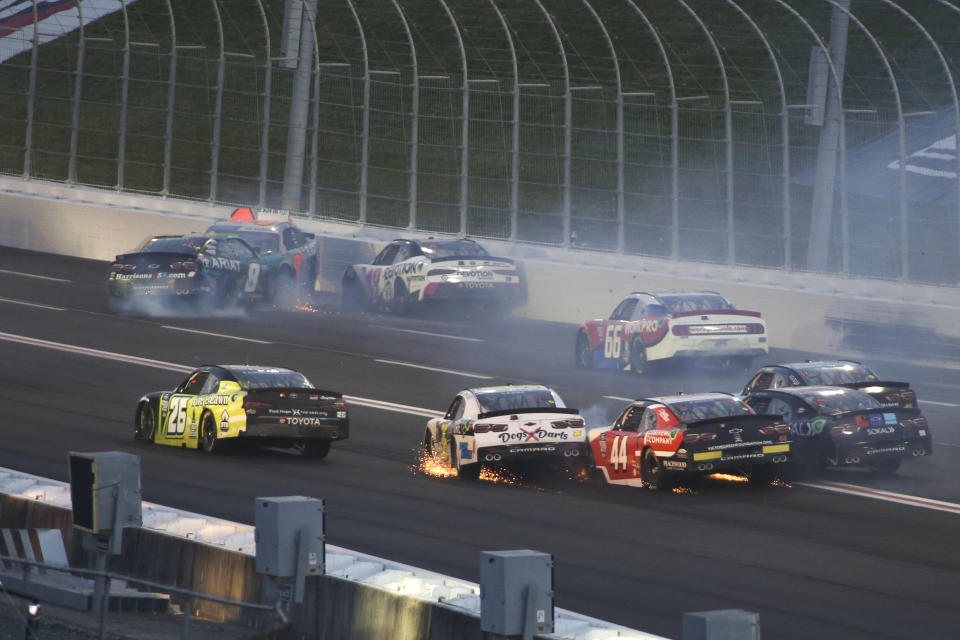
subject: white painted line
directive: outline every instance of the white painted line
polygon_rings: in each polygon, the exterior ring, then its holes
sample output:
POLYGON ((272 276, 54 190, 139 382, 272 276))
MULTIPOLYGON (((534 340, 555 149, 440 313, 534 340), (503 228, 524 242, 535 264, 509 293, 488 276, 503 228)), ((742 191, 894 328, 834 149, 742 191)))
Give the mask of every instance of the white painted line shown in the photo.
MULTIPOLYGON (((102 358, 111 360, 183 373, 193 372, 194 368, 172 363, 72 345, 13 334, 0 332, 0 340, 53 349, 76 354, 102 358)), ((434 410, 367 398, 343 395, 347 400, 354 404, 383 410, 422 416, 430 418, 443 416, 443 411, 434 410)))
POLYGON ((605 395, 604 394, 603 398, 620 401, 632 402, 637 399, 635 398, 629 398, 617 396, 605 395))
POLYGON ((65 279, 21 272, 2 269, 0 269, 0 273, 19 276, 59 282, 70 283, 73 281, 71 280, 65 279))
POLYGON ((909 506, 914 506, 953 513, 960 514, 960 504, 941 501, 880 490, 842 483, 826 482, 815 483, 795 482, 793 484, 861 497, 893 502, 909 506))
POLYGON ((935 441, 935 446, 940 447, 944 446, 947 447, 960 447, 960 444, 952 443, 946 443, 935 441))
POLYGON ((133 364, 137 364, 157 368, 179 372, 187 373, 194 370, 192 368, 172 363, 83 347, 1 332, 0 339, 23 344, 48 348, 71 353, 96 357, 133 364))
POLYGON ((960 407, 960 404, 956 403, 950 403, 946 402, 934 401, 925 399, 920 401, 922 403, 931 404, 940 406, 955 407, 960 407))
POLYGON ((396 361, 380 359, 375 359, 375 362, 394 365, 414 368, 455 375, 466 377, 481 379, 492 379, 492 376, 489 376, 439 368, 428 366, 396 361))
POLYGON ((0 297, 0 302, 2 302, 44 309, 58 311, 62 311, 66 309, 58 307, 34 303, 18 300, 0 297))
POLYGON ((449 339, 473 342, 485 342, 484 339, 466 337, 447 334, 436 333, 424 331, 399 328, 382 325, 369 325, 370 327, 393 331, 409 333, 449 339))
POLYGON ((197 334, 229 339, 251 342, 261 344, 271 344, 273 342, 256 339, 242 337, 199 330, 180 327, 167 325, 162 325, 162 328, 197 334))

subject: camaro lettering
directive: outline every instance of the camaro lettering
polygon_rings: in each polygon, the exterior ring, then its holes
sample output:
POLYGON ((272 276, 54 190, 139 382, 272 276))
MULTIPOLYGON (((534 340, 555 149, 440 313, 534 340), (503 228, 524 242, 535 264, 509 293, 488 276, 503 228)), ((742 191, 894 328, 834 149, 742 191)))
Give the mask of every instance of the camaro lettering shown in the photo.
POLYGON ((513 448, 509 449, 509 453, 526 453, 546 451, 556 451, 556 448, 552 446, 529 446, 525 447, 519 448, 513 448))

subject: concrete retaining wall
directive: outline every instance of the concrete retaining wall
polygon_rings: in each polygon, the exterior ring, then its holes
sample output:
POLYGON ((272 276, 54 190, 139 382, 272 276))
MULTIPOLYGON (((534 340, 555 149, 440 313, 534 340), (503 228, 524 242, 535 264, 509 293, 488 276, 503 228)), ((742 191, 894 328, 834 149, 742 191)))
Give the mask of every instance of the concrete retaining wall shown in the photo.
MULTIPOLYGON (((680 263, 660 259, 484 241, 489 251, 522 261, 528 278, 528 302, 514 312, 517 317, 573 323, 607 315, 629 291, 714 290, 728 296, 737 306, 762 311, 769 327, 771 346, 805 351, 869 357, 877 351, 888 350, 939 362, 960 360, 960 288, 926 286, 885 281, 855 280, 834 276, 712 264, 680 263)), ((0 241, 2 245, 107 261, 151 234, 202 230, 214 220, 227 218, 232 208, 191 202, 169 200, 39 182, 0 178, 0 241)), ((317 233, 321 241, 321 266, 317 289, 336 294, 344 268, 351 264, 369 261, 383 244, 393 238, 405 235, 405 231, 300 219, 301 227, 317 233)))

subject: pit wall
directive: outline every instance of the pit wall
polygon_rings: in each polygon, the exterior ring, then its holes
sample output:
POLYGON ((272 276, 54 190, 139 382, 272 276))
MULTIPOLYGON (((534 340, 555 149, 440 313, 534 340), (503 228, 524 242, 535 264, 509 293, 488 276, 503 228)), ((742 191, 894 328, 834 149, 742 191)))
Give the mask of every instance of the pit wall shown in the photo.
MULTIPOLYGON (((941 365, 960 361, 960 288, 853 279, 816 274, 734 266, 683 262, 484 240, 484 245, 493 253, 521 260, 527 276, 527 302, 513 312, 518 317, 578 324, 590 318, 605 317, 629 291, 714 290, 727 296, 739 307, 761 311, 768 326, 771 346, 818 353, 868 357, 878 349, 905 350, 917 359, 935 361, 941 365)), ((211 222, 229 217, 232 207, 135 195, 0 177, 0 245, 99 260, 112 260, 115 255, 129 250, 148 235, 204 230, 211 222)), ((408 234, 400 230, 297 218, 300 227, 318 234, 321 242, 321 262, 317 290, 337 294, 344 269, 350 264, 369 261, 385 242, 408 234)))

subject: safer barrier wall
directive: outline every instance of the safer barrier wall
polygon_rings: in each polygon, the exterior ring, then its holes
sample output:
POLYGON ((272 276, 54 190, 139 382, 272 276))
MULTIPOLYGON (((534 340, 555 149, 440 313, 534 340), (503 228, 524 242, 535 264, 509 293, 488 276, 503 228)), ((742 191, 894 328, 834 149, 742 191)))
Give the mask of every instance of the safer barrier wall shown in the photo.
MULTIPOLYGON (((607 315, 629 291, 715 290, 729 297, 738 306, 762 311, 769 326, 771 346, 820 353, 870 357, 887 349, 918 359, 960 361, 960 289, 744 267, 671 261, 653 258, 485 241, 488 251, 522 260, 528 280, 528 301, 514 313, 525 318, 573 323, 607 315)), ((150 234, 203 230, 214 220, 229 217, 228 207, 87 189, 72 189, 58 184, 0 178, 0 245, 108 261, 150 234)), ((365 227, 312 220, 297 220, 305 229, 316 232, 321 240, 321 263, 317 289, 337 294, 344 269, 352 263, 369 261, 384 242, 405 235, 403 230, 365 227)))

